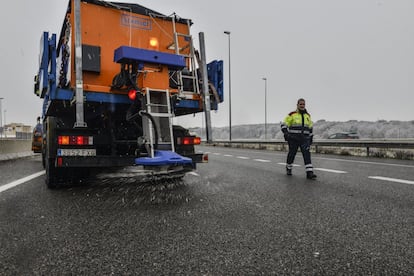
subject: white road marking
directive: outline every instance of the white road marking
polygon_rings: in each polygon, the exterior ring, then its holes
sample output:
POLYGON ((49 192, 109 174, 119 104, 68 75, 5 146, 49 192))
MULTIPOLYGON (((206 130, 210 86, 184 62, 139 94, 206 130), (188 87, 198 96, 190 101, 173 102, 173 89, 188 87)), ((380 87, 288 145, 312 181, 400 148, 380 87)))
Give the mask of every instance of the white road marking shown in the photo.
POLYGON ((0 193, 5 191, 9 189, 24 183, 29 181, 42 175, 45 174, 45 171, 41 171, 36 173, 25 177, 7 184, 0 186, 0 193))
POLYGON ((194 172, 188 172, 187 174, 195 176, 200 176, 198 173, 194 172))
POLYGON ((314 170, 323 171, 342 174, 348 173, 345 171, 335 170, 331 169, 321 168, 314 168, 314 170))
POLYGON ((357 163, 366 164, 381 165, 388 166, 403 167, 414 168, 414 166, 412 165, 399 164, 391 163, 386 163, 367 161, 351 160, 332 158, 316 157, 312 157, 312 159, 330 160, 334 161, 345 162, 357 163))
POLYGON ((249 157, 239 156, 235 157, 239 159, 245 159, 243 160, 251 159, 249 157))
POLYGON ((253 159, 254 161, 263 162, 272 162, 270 160, 258 159, 253 159))
MULTIPOLYGON (((337 173, 347 173, 349 172, 343 171, 330 169, 322 168, 314 168, 314 170, 324 171, 328 172, 337 173)), ((300 167, 301 165, 296 164, 292 164, 293 167, 300 167)), ((277 163, 277 164, 286 166, 286 163, 277 163)))
MULTIPOLYGON (((368 161, 348 160, 334 158, 330 158, 316 157, 316 159, 327 160, 341 161, 346 162, 351 162, 364 164, 383 165, 388 166, 403 167, 414 168, 414 166, 410 165, 398 164, 388 163, 372 162, 368 161)), ((369 176, 368 178, 381 180, 401 183, 414 185, 414 181, 399 179, 390 178, 377 176, 369 176)), ((329 172, 333 173, 344 174, 349 173, 346 171, 337 170, 322 168, 314 168, 314 170, 329 172)), ((273 161, 262 159, 253 159, 254 161, 266 163, 271 162, 273 161)), ((240 156, 236 156, 236 158, 241 159, 247 160, 251 159, 250 157, 240 156)), ((223 155, 224 156, 229 157, 233 157, 233 155, 228 154, 224 154, 223 155)), ((300 167, 301 165, 296 164, 292 164, 293 167, 300 167)), ((277 163, 277 164, 286 166, 286 163, 277 163)), ((212 153, 215 155, 222 155, 222 154, 220 153, 212 153)))
MULTIPOLYGON (((293 167, 300 167, 301 165, 296 164, 292 164, 293 167)), ((286 166, 288 164, 284 163, 277 163, 277 164, 286 166)))
POLYGON ((221 155, 221 153, 213 153, 213 155, 221 155))
POLYGON ((401 183, 414 185, 414 181, 399 179, 386 177, 376 176, 370 176, 367 178, 374 179, 388 181, 401 183))

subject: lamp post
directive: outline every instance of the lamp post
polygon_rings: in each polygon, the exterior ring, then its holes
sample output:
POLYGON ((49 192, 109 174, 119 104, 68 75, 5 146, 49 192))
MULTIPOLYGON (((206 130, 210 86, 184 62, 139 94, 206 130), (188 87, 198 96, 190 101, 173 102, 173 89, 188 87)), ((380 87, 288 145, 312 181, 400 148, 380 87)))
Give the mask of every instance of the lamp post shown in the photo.
POLYGON ((267 140, 267 79, 268 78, 264 77, 261 79, 264 80, 265 84, 264 97, 265 95, 264 99, 265 99, 264 105, 265 119, 265 134, 264 139, 267 140))
POLYGON ((231 120, 231 55, 230 48, 231 50, 230 43, 230 31, 224 31, 224 35, 225 33, 228 37, 228 61, 229 75, 228 79, 229 85, 229 139, 231 142, 232 138, 232 134, 231 125, 232 125, 231 120))
POLYGON ((7 111, 5 108, 4 113, 4 119, 3 120, 4 124, 3 128, 4 126, 4 137, 7 138, 7 132, 5 128, 7 124, 6 121, 6 111, 7 111))
POLYGON ((4 132, 2 121, 3 121, 2 118, 2 100, 5 98, 1 97, 0 98, 0 127, 1 131, 0 138, 4 137, 3 136, 3 132, 4 132))

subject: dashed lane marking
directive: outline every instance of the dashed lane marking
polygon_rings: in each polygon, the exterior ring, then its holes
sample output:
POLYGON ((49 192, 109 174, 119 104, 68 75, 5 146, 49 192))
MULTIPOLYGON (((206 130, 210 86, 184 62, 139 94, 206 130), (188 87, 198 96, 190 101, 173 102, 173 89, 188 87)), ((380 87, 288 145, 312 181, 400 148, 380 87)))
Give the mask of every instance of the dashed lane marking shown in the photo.
POLYGON ((251 159, 249 157, 239 156, 235 157, 239 159, 245 159, 243 160, 251 159))
POLYGON ((254 161, 266 163, 268 162, 272 162, 270 160, 258 159, 253 159, 254 161))
MULTIPOLYGON (((301 165, 296 164, 292 164, 293 167, 300 167, 301 165)), ((286 166, 288 164, 284 163, 277 163, 277 164, 286 166)))
POLYGON ((9 189, 24 183, 29 181, 42 175, 45 174, 45 171, 41 171, 36 173, 25 177, 7 184, 0 186, 0 193, 5 191, 9 189))
MULTIPOLYGON (((408 184, 413 184, 414 186, 414 181, 399 179, 389 178, 377 176, 369 176, 369 178, 374 179, 396 182, 408 184)), ((341 174, 347 174, 348 172, 346 171, 338 170, 323 168, 314 168, 314 170, 327 172, 341 174)), ((262 159, 252 159, 255 161, 265 163, 269 163, 273 161, 262 159)), ((236 158, 246 160, 251 159, 250 157, 240 156, 236 156, 236 158)), ((235 156, 229 154, 225 154, 223 156, 229 157, 233 157, 235 156)), ((293 167, 300 167, 301 165, 296 164, 292 164, 293 167)), ((286 166, 286 163, 277 163, 277 164, 286 166)), ((212 153, 215 155, 222 155, 219 153, 212 153)), ((359 162, 362 163, 375 163, 373 162, 359 162)), ((389 165, 391 164, 386 164, 389 165)))
POLYGON ((313 157, 313 159, 327 160, 343 162, 357 163, 364 164, 381 165, 386 166, 405 167, 410 168, 414 168, 414 166, 412 165, 401 164, 389 163, 375 162, 369 161, 351 160, 343 159, 331 158, 317 157, 313 157))
POLYGON ((391 178, 387 177, 375 176, 370 176, 367 178, 381 180, 385 181, 396 182, 401 183, 414 185, 414 181, 407 180, 401 179, 391 178))
MULTIPOLYGON (((337 173, 344 174, 349 172, 338 170, 329 169, 323 168, 314 168, 314 170, 324 171, 327 172, 337 173)), ((293 167, 300 167, 301 165, 296 164, 292 164, 293 167)), ((286 166, 286 163, 277 163, 277 164, 286 166)))
POLYGON ((347 173, 346 171, 336 170, 331 169, 319 168, 314 168, 314 170, 329 172, 343 174, 347 173))

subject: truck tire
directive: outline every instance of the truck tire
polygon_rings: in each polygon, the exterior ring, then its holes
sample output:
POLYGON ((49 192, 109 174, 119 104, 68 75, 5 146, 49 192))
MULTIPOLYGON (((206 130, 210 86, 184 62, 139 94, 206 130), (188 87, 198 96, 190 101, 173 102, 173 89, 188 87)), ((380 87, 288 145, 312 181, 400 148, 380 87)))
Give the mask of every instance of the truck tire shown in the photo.
POLYGON ((46 154, 42 153, 42 165, 44 169, 46 168, 45 155, 46 154))
POLYGON ((45 158, 46 154, 46 134, 45 136, 46 130, 46 125, 45 120, 42 124, 42 145, 41 149, 42 161, 42 165, 45 170, 46 168, 46 162, 45 158))
POLYGON ((43 156, 45 167, 46 175, 45 179, 45 183, 49 189, 53 189, 59 187, 58 180, 58 171, 55 166, 54 161, 56 156, 56 152, 57 146, 55 141, 56 139, 56 125, 57 125, 55 117, 48 116, 46 120, 46 142, 44 146, 45 150, 44 151, 44 158, 43 156))
POLYGON ((58 186, 57 170, 55 167, 53 160, 54 159, 46 158, 45 163, 46 176, 45 181, 46 184, 49 189, 53 189, 58 188, 59 184, 58 186))

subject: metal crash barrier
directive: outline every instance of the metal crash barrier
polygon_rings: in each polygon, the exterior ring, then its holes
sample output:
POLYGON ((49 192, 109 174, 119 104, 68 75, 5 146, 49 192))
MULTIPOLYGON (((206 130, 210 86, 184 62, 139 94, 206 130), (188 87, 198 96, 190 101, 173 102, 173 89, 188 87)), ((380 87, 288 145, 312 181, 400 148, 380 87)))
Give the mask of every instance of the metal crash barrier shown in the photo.
MULTIPOLYGON (((348 140, 350 139, 320 139, 314 141, 311 147, 311 151, 318 153, 331 153, 335 154, 369 156, 375 155, 375 149, 382 150, 389 150, 394 152, 403 150, 407 150, 407 152, 411 154, 412 159, 414 155, 414 139, 356 139, 348 140), (356 155, 352 153, 356 151, 356 155)), ((283 140, 234 140, 230 141, 222 140, 215 140, 214 142, 205 145, 217 146, 260 149, 274 150, 287 151, 287 143, 283 140)), ((381 157, 378 153, 376 156, 381 157)))

